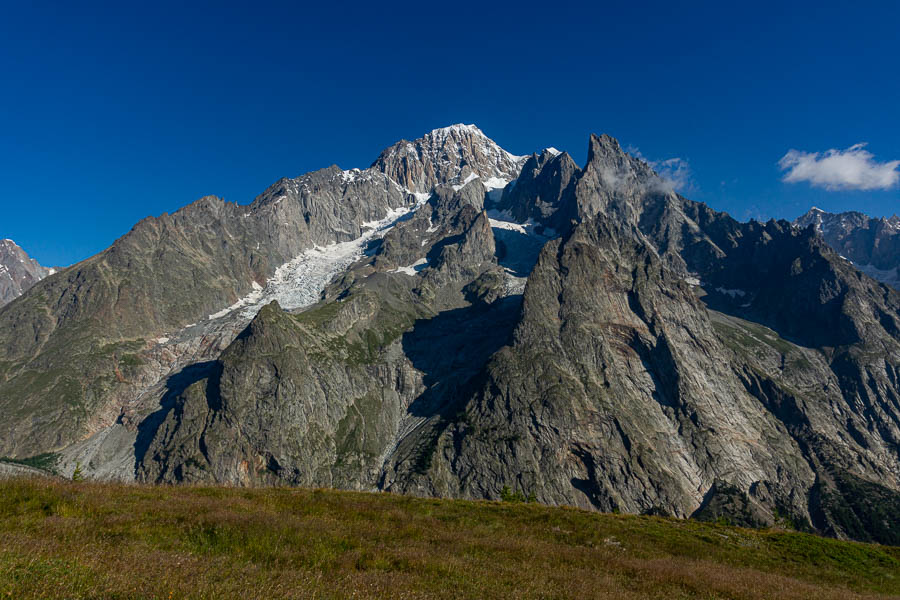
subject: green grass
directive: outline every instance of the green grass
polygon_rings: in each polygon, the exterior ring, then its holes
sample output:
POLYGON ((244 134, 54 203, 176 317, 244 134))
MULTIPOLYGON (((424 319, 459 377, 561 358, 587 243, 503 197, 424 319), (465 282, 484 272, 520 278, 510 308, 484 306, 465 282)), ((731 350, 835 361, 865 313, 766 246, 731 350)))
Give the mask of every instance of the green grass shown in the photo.
POLYGON ((341 301, 335 301, 289 316, 293 321, 301 326, 320 343, 317 349, 307 347, 306 352, 310 357, 320 360, 340 360, 351 366, 362 366, 374 364, 384 349, 410 329, 421 314, 405 300, 386 301, 371 293, 363 292, 348 297, 341 301), (333 323, 343 320, 337 317, 345 310, 349 315, 346 320, 355 321, 354 313, 370 314, 362 320, 365 326, 349 332, 342 331, 336 334, 331 330, 333 323))
MULTIPOLYGON (((797 348, 777 335, 774 331, 760 325, 745 321, 741 323, 741 327, 714 320, 713 326, 722 337, 726 345, 739 352, 750 351, 764 344, 782 355, 789 355, 797 350, 797 348)), ((805 364, 809 362, 802 359, 805 364)))
POLYGON ((815 598, 819 600, 900 595, 900 548, 846 542, 797 533, 740 529, 707 523, 647 516, 611 515, 518 502, 481 502, 422 499, 394 495, 280 488, 254 489, 131 486, 36 479, 0 481, 0 598, 484 598, 815 598))
POLYGON ((21 459, 17 459, 8 457, 1 457, 0 461, 27 466, 51 472, 55 472, 55 468, 58 461, 59 455, 55 453, 45 453, 21 459))
POLYGON ((396 496, 282 489, 166 488, 19 481, 0 484, 0 597, 169 597, 328 597, 402 595, 409 597, 486 597, 622 597, 853 597, 848 590, 898 593, 898 550, 779 532, 761 532, 651 517, 613 516, 519 504, 424 500, 396 496))

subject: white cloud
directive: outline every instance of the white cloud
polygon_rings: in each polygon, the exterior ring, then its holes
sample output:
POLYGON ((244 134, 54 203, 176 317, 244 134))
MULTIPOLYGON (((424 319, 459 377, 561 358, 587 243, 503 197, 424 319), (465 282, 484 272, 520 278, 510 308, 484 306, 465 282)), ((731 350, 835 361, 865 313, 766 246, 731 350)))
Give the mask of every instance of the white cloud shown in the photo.
POLYGON ((829 190, 885 190, 896 186, 900 180, 900 160, 879 163, 873 159, 873 155, 864 149, 866 143, 858 143, 843 151, 831 149, 823 153, 813 152, 805 152, 792 149, 785 154, 778 163, 780 168, 787 171, 781 180, 791 183, 806 181, 811 185, 829 190))
POLYGON ((676 191, 685 193, 695 190, 692 172, 688 161, 681 158, 673 158, 655 161, 650 160, 643 156, 640 150, 633 146, 627 146, 626 152, 648 164, 658 175, 660 179, 657 187, 663 191, 676 191))

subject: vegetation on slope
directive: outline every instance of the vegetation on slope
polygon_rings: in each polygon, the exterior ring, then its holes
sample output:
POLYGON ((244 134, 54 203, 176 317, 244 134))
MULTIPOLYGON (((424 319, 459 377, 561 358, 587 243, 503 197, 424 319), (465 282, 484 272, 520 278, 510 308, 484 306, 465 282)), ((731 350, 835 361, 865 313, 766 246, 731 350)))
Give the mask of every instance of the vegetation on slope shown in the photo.
POLYGON ((610 515, 517 502, 479 502, 420 499, 395 495, 280 488, 254 489, 130 486, 37 479, 0 481, 0 598, 344 598, 348 597, 443 598, 491 597, 520 598, 861 598, 900 594, 900 548, 846 542, 793 532, 748 530, 715 524, 647 516, 610 515))

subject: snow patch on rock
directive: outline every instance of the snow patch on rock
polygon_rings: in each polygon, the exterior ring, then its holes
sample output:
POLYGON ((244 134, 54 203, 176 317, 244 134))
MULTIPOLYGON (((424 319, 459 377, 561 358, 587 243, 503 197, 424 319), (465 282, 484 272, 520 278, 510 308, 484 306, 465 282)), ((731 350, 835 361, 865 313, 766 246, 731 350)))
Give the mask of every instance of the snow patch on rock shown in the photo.
POLYGON ((746 291, 739 289, 728 289, 721 287, 716 287, 716 291, 724 295, 727 295, 733 298, 742 297, 746 295, 746 291))
POLYGON ((494 209, 486 211, 496 240, 501 243, 505 251, 499 263, 503 268, 506 277, 504 295, 509 296, 523 294, 528 277, 544 244, 556 236, 556 232, 549 228, 542 228, 531 219, 523 223, 515 220, 509 212, 494 209))
POLYGON ((214 320, 223 317, 236 310, 245 306, 257 303, 263 297, 263 289, 258 282, 252 281, 252 291, 246 296, 240 299, 230 307, 209 315, 209 320, 214 320))
POLYGON ((399 273, 403 273, 408 275, 415 276, 419 272, 423 270, 427 267, 428 263, 427 258, 421 258, 412 264, 408 266, 403 267, 399 267, 389 272, 399 273))
POLYGON ((452 185, 453 191, 458 191, 464 187, 469 183, 475 179, 479 179, 479 175, 473 172, 468 175, 461 183, 456 185, 452 185))
POLYGON ((274 300, 285 310, 297 310, 311 305, 319 300, 322 292, 332 279, 362 257, 369 242, 383 236, 401 218, 421 206, 421 202, 411 207, 403 206, 392 209, 380 220, 363 223, 364 234, 354 240, 313 247, 303 252, 277 269, 264 288, 254 281, 251 293, 229 307, 209 316, 210 321, 236 313, 243 319, 251 319, 267 304, 274 300))

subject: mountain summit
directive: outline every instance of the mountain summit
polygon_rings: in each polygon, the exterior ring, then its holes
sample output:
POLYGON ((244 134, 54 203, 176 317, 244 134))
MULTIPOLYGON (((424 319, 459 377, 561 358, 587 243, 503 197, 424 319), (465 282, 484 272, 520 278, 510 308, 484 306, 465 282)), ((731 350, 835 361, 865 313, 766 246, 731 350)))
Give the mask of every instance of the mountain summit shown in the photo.
POLYGON ((513 155, 499 146, 474 125, 457 124, 437 129, 412 142, 402 140, 384 150, 372 166, 406 188, 417 193, 428 193, 438 183, 464 184, 476 176, 481 178, 488 188, 502 187, 517 176, 526 157, 513 155))
POLYGON ((16 243, 9 239, 2 239, 0 243, 0 306, 4 305, 21 295, 37 282, 56 271, 42 266, 36 261, 28 256, 16 243))

